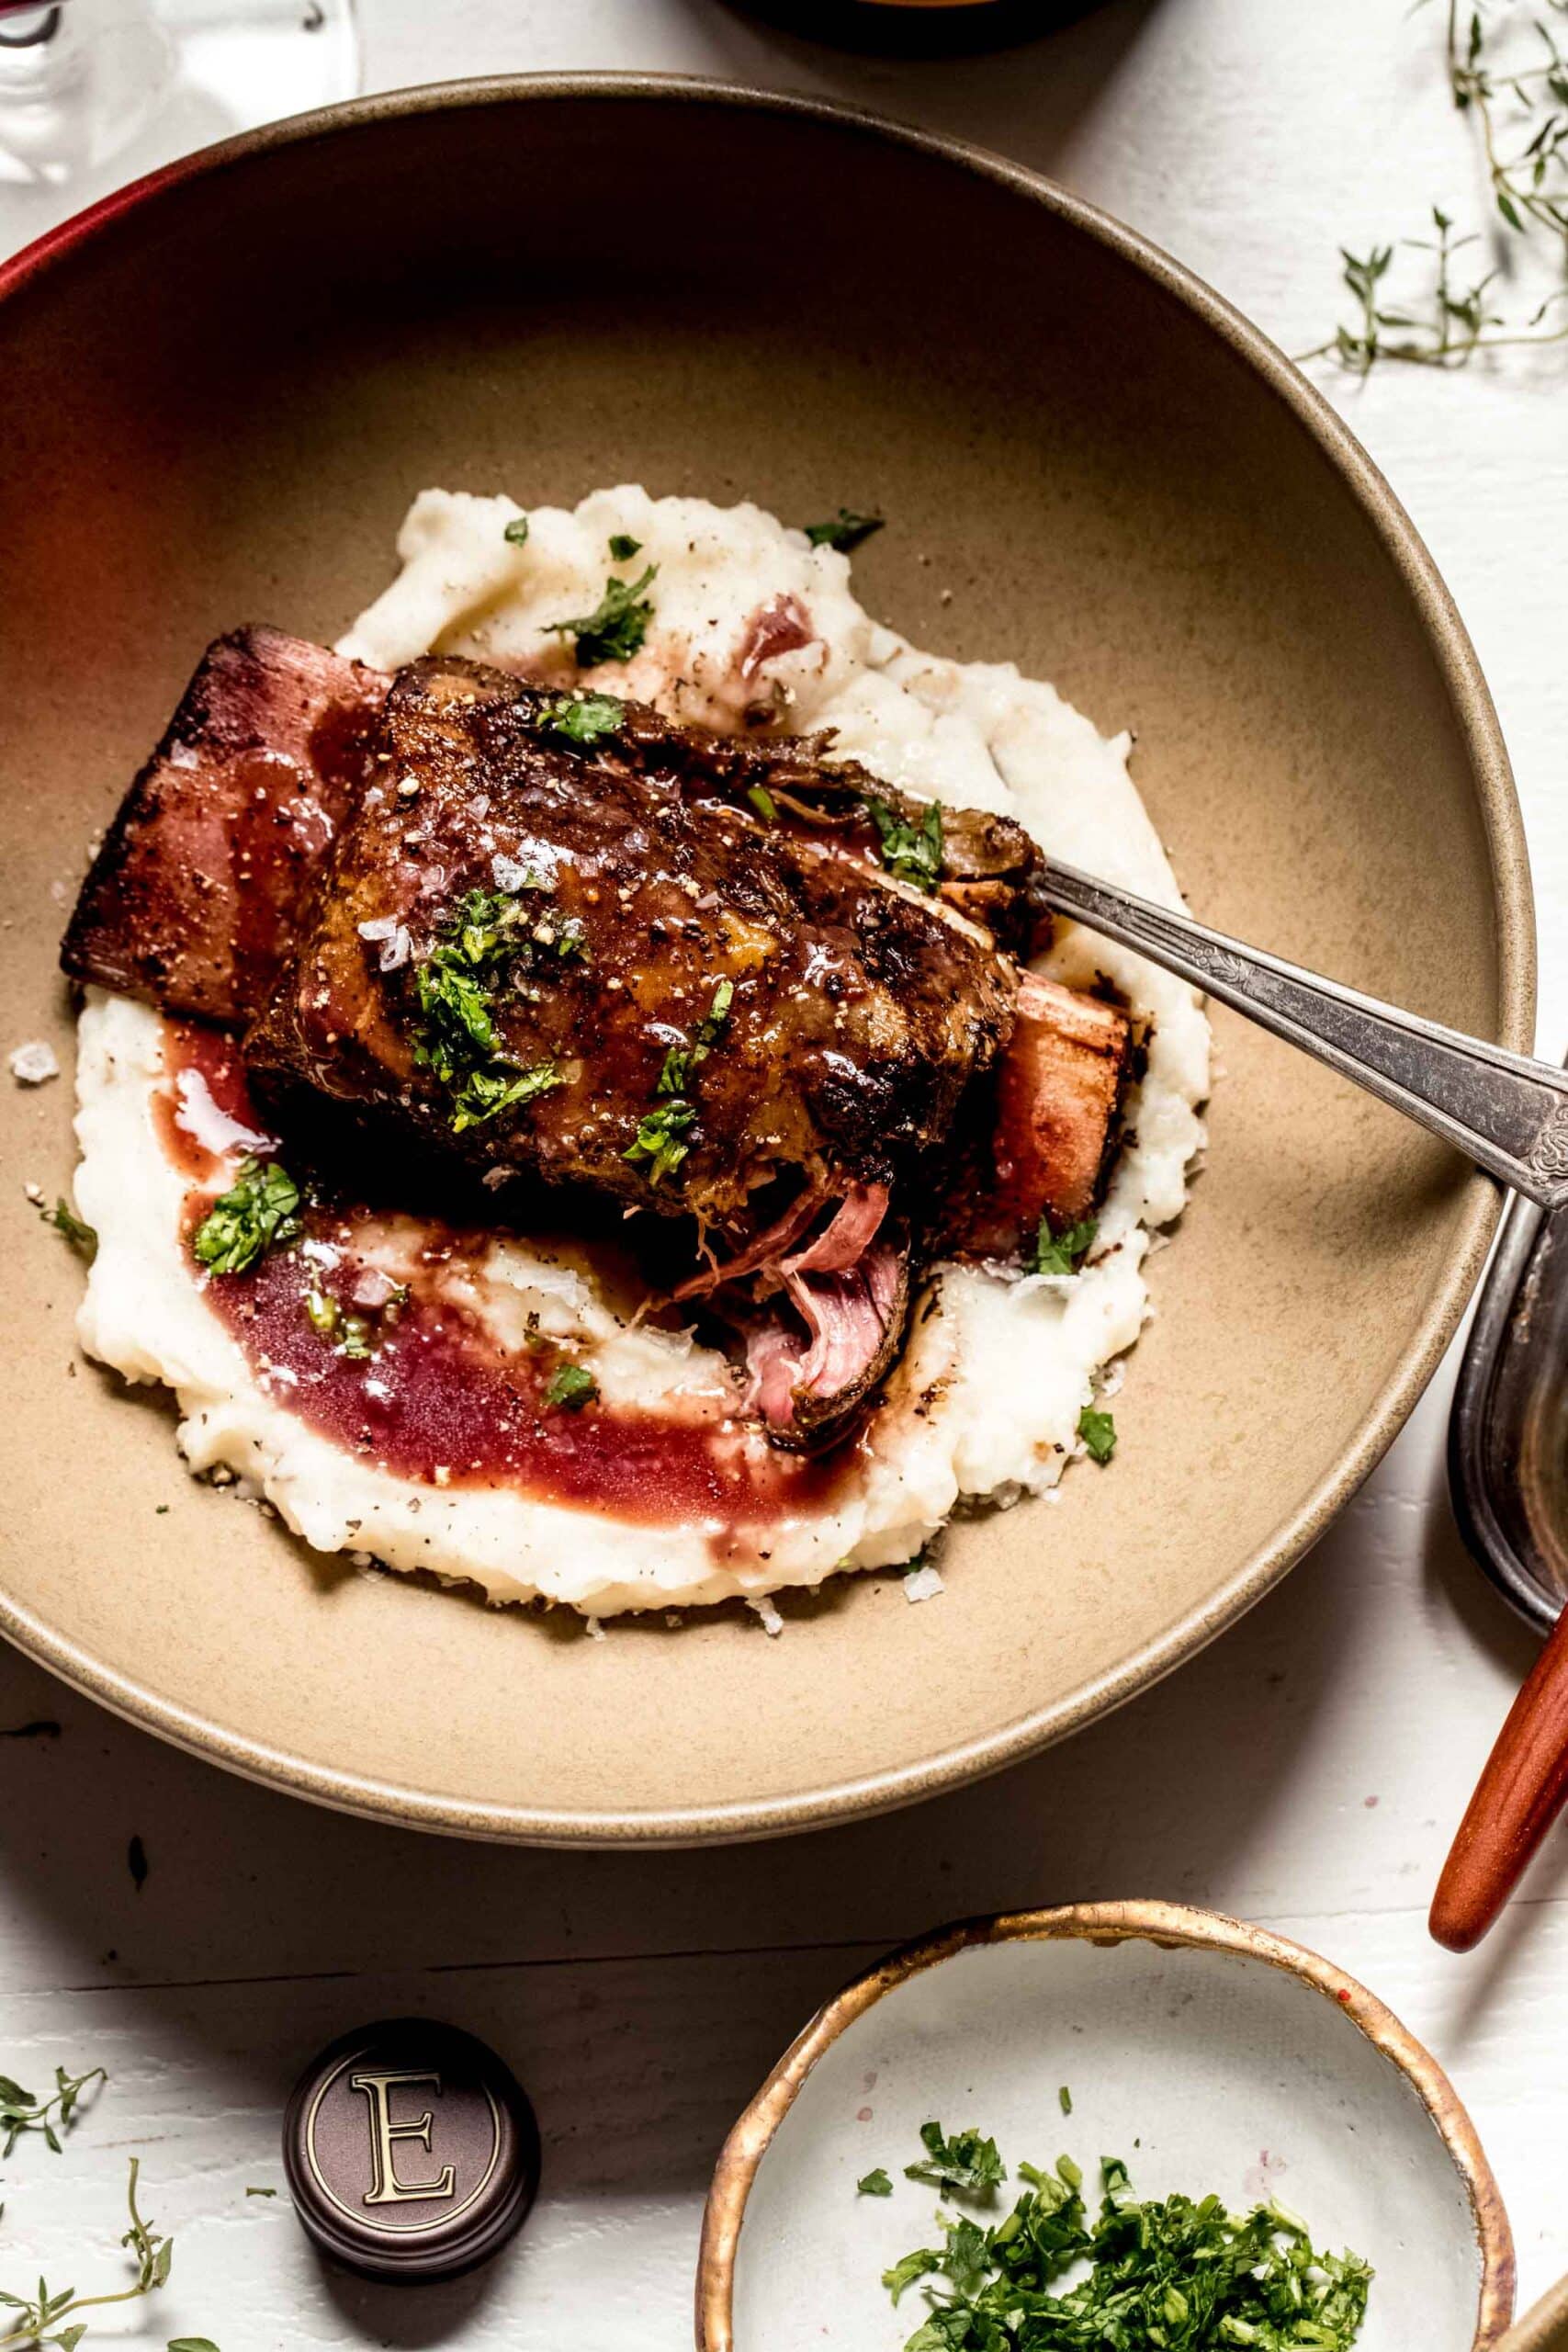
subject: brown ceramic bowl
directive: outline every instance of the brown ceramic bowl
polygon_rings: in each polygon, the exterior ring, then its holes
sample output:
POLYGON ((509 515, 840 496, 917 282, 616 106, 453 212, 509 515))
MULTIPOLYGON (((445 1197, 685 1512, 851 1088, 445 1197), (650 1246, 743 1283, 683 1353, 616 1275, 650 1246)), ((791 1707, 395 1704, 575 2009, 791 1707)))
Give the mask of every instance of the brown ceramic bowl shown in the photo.
MULTIPOLYGON (((233 141, 115 198, 0 272, 3 913, 0 977, 12 1036, 71 1037, 54 948, 88 835, 105 820, 209 637, 247 616, 329 638, 384 583, 409 495, 431 481, 561 502, 620 479, 803 514, 874 501, 891 522, 857 560, 862 595, 919 643, 1048 676, 1106 729, 1136 729, 1139 780, 1196 910, 1216 925, 1444 1021, 1525 1048, 1531 1034, 1532 936, 1524 849, 1502 743, 1470 646, 1428 558, 1391 493, 1324 401, 1254 330, 1163 254, 1059 188, 988 156, 802 103, 687 84, 593 78, 489 83, 374 98, 233 141)), ((964 1523, 945 1548, 946 1598, 911 1609, 894 1578, 847 1582, 791 1605, 779 1641, 739 1609, 583 1641, 574 1629, 310 1557, 259 1515, 180 1475, 167 1411, 73 1359, 77 1268, 23 1197, 25 1181, 61 1191, 72 1167, 67 1088, 5 1089, 3 1211, 10 1304, 0 1409, 7 1490, 0 1624, 32 1654, 125 1714, 237 1769, 345 1807, 470 1834, 576 1842, 740 1838, 891 1805, 1008 1763, 1119 1702, 1221 1631, 1298 1558, 1389 1444, 1451 1333, 1493 1230, 1496 1195, 1444 1148, 1290 1050, 1224 1017, 1208 1170, 1154 1281, 1159 1316, 1132 1360, 1111 1468, 1069 1476, 1061 1501, 964 1523)))
MULTIPOLYGON (((1438 2063, 1373 1995, 1330 1961, 1265 1928, 1188 1906, 1150 1900, 1083 1905, 965 1921, 900 1950, 829 2001, 799 2034, 732 2129, 717 2163, 705 2213, 696 2296, 697 2352, 815 2352, 825 2339, 895 2349, 925 2316, 918 2286, 892 2311, 879 2274, 912 2246, 931 2244, 932 2188, 904 2178, 927 2119, 994 2135, 1004 2162, 1049 2165, 1062 2150, 1079 2160, 1093 2211, 1101 2154, 1120 2155, 1144 2196, 1218 2194, 1237 2210, 1275 2198, 1305 2220, 1318 2246, 1359 2253, 1375 2272, 1359 2352, 1488 2352, 1506 2330, 1515 2293, 1515 2253, 1500 2194, 1468 2115, 1438 2063), (887 2198, 857 2195, 857 2181, 875 2165, 891 2177, 887 2198)), ((1012 2184, 984 2220, 998 2219, 1018 2191, 1012 2184)))

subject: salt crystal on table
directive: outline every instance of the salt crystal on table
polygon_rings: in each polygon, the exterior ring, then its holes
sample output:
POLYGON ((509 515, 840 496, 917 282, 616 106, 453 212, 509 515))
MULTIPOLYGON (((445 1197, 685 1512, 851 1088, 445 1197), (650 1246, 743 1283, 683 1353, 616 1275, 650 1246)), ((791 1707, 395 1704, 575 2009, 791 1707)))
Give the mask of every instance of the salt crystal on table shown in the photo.
POLYGON ((771 1637, 780 1636, 784 1629, 784 1621, 770 1599, 764 1596, 761 1598, 748 1598, 747 1605, 759 1618, 767 1634, 771 1637))
POLYGON ((942 1595, 946 1589, 939 1571, 933 1566, 927 1564, 905 1575, 903 1588, 907 1600, 912 1603, 919 1602, 942 1595))
POLYGON ((28 1086, 39 1085, 58 1076, 60 1066, 54 1051, 46 1042, 34 1041, 22 1044, 9 1054, 9 1069, 17 1083, 28 1086))

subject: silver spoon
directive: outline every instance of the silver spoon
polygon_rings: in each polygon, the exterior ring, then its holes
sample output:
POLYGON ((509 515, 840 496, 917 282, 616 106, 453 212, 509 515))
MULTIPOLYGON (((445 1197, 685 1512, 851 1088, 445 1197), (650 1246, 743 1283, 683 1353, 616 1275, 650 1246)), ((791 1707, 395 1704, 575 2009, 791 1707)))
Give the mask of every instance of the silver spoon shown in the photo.
POLYGON ((1388 1005, 1207 929, 1189 917, 1098 881, 1068 865, 1048 862, 1043 894, 1053 910, 1132 948, 1331 1067, 1450 1143, 1505 1183, 1550 1211, 1568 1204, 1568 1071, 1519 1055, 1388 1005))

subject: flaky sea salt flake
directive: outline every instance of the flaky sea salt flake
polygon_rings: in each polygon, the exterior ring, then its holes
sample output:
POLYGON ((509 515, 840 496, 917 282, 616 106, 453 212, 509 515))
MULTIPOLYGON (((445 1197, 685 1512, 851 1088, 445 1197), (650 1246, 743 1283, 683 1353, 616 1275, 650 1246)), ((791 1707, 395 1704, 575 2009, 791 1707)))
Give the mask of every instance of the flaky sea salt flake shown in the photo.
POLYGON ((44 1041, 29 1041, 13 1049, 8 1057, 11 1073, 18 1084, 30 1087, 42 1084, 59 1076, 60 1066, 53 1049, 44 1041))

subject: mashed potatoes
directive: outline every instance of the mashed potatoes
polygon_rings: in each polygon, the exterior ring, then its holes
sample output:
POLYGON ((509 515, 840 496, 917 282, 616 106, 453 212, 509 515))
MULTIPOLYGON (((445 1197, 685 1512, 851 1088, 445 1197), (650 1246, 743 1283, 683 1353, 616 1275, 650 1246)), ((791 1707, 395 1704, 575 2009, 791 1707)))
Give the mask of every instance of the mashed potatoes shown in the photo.
MULTIPOLYGON (((401 1478, 310 1427, 289 1404, 298 1375, 247 1356, 207 1300, 179 1227, 187 1183, 160 1133, 159 1097, 168 1091, 163 1020, 144 1006, 92 991, 80 1025, 77 1205, 100 1236, 78 1327, 84 1348, 132 1380, 164 1382, 180 1400, 180 1444, 194 1471, 225 1465, 249 1479, 310 1544, 479 1583, 496 1601, 542 1595, 594 1616, 815 1584, 830 1571, 908 1560, 964 1497, 1006 1499, 1051 1487, 1079 1444, 1078 1417, 1149 1312, 1143 1268, 1151 1233, 1180 1212, 1208 1080, 1209 1026, 1193 991, 1122 950, 1065 924, 1042 969, 1072 987, 1105 973, 1150 1027, 1146 1069, 1127 1109, 1128 1134, 1100 1217, 1095 1261, 1075 1277, 1011 1279, 953 1266, 937 1268, 902 1362, 848 1475, 818 1509, 793 1506, 768 1525, 634 1520, 563 1508, 514 1488, 401 1478)), ((958 664, 920 654, 867 616, 852 594, 849 561, 748 504, 727 510, 625 488, 593 493, 573 511, 533 509, 522 546, 505 538, 513 501, 430 491, 417 498, 399 537, 401 574, 344 637, 340 650, 388 669, 433 650, 539 671, 562 664, 561 640, 545 624, 592 609, 604 589, 613 533, 641 542, 636 565, 657 564, 654 621, 640 653, 592 681, 656 704, 675 718, 732 728, 761 706, 800 732, 831 727, 842 752, 910 792, 1012 815, 1050 852, 1152 898, 1177 903, 1175 881, 1127 772, 1127 738, 1107 741, 1047 685, 1021 679, 1010 664, 958 664), (786 603, 809 621, 810 641, 769 654, 756 615, 786 603)), ((735 1396, 728 1366, 693 1334, 636 1325, 571 1250, 508 1236, 450 1272, 454 1301, 509 1347, 530 1329, 570 1345, 611 1404, 664 1406, 723 1420, 735 1396)), ((176 1115, 195 1144, 232 1167, 250 1139, 187 1078, 176 1115)), ((378 1237, 389 1279, 418 1238, 412 1221, 389 1218, 378 1237)), ((727 1444, 762 1446, 756 1432, 736 1428, 727 1444)))

